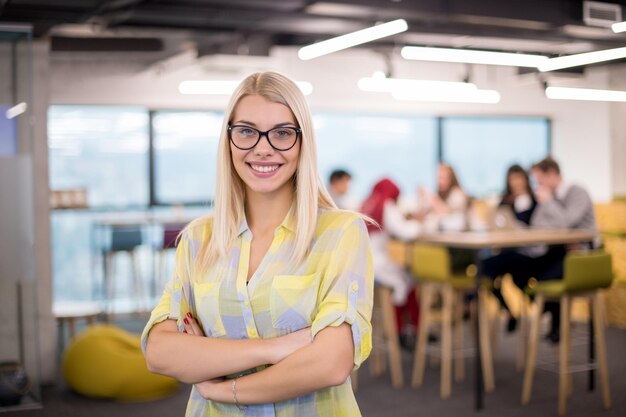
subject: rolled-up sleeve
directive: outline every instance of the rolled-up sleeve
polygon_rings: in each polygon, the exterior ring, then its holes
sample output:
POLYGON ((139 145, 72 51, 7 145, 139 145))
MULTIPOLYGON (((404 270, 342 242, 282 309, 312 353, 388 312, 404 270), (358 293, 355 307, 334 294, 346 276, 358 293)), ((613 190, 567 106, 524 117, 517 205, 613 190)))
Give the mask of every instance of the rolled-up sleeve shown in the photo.
POLYGON ((156 307, 152 310, 150 318, 145 327, 142 333, 141 340, 141 346, 145 355, 146 351, 147 341, 150 330, 157 324, 167 319, 176 319, 180 330, 181 326, 181 311, 185 312, 189 310, 188 302, 185 295, 187 292, 185 288, 189 282, 189 245, 188 240, 183 237, 180 241, 177 247, 175 257, 175 269, 171 278, 165 287, 163 294, 156 307))
POLYGON ((372 315, 374 274, 368 233, 364 221, 359 217, 348 224, 340 231, 341 235, 336 241, 336 247, 331 249, 332 255, 323 276, 318 297, 318 311, 312 323, 312 332, 313 336, 323 329, 330 326, 336 327, 345 322, 351 326, 354 348, 354 369, 358 368, 367 358, 371 352, 372 340, 371 313, 372 315))

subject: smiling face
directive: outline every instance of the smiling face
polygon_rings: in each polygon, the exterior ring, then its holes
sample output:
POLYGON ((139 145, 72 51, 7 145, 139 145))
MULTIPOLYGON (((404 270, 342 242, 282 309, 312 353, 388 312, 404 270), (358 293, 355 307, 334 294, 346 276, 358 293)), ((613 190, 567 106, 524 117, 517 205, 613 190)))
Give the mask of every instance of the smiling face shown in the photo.
MULTIPOLYGON (((254 148, 247 150, 241 150, 230 143, 232 161, 238 175, 244 183, 248 195, 255 193, 273 195, 292 194, 292 179, 297 169, 300 150, 300 138, 292 148, 286 151, 277 151, 270 144, 266 136, 262 136, 260 140, 254 148)), ((264 132, 277 127, 298 127, 295 117, 289 108, 283 104, 270 101, 259 95, 249 95, 244 97, 239 101, 234 110, 230 125, 248 126, 264 132)))

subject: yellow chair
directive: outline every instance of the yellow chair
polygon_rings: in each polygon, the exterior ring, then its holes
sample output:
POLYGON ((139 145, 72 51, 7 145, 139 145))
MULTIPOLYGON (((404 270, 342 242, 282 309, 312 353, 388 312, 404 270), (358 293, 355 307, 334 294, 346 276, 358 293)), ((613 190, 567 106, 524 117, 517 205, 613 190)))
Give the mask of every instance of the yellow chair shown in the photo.
MULTIPOLYGON (((432 322, 431 304, 436 293, 440 293, 442 297, 441 368, 440 397, 445 398, 450 397, 451 389, 452 356, 453 350, 452 335, 454 330, 455 348, 455 380, 459 381, 464 378, 463 335, 463 313, 464 295, 472 292, 476 289, 475 272, 464 275, 456 275, 452 273, 449 250, 443 247, 417 244, 411 249, 410 266, 413 275, 421 282, 420 295, 420 322, 415 353, 412 386, 417 387, 422 385, 425 365, 427 340, 430 326, 432 322)), ((489 334, 489 326, 486 308, 479 308, 479 330, 480 352, 483 370, 485 392, 491 392, 494 388, 494 375, 489 334)), ((489 289, 485 286, 481 286, 478 296, 481 307, 486 305, 486 299, 489 289)))
POLYGON ((555 280, 539 282, 529 286, 528 292, 535 295, 534 313, 531 325, 528 355, 525 372, 521 403, 526 405, 530 400, 537 353, 537 345, 539 336, 540 320, 546 299, 560 299, 561 309, 559 359, 559 391, 558 412, 560 416, 566 415, 566 401, 571 388, 570 374, 575 371, 569 368, 571 314, 571 306, 573 297, 583 297, 590 301, 592 306, 592 315, 598 362, 604 409, 608 409, 611 405, 604 332, 604 308, 600 290, 610 287, 613 277, 611 255, 601 251, 591 252, 574 252, 567 254, 564 263, 564 275, 562 280, 555 280))
POLYGON ((151 400, 171 395, 177 390, 178 384, 174 379, 149 372, 140 345, 140 337, 110 325, 92 325, 75 339, 70 344, 65 351, 62 366, 63 374, 69 387, 78 393, 89 397, 104 398, 128 401, 151 400))

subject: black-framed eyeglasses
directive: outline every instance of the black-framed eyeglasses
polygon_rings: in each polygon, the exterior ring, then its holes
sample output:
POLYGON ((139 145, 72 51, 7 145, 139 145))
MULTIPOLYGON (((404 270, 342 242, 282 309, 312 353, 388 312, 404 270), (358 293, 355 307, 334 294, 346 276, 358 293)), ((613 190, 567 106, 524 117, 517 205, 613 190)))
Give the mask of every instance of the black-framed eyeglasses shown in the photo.
POLYGON ((263 135, 267 138, 269 143, 272 148, 278 151, 286 151, 292 148, 296 143, 302 129, 291 127, 277 127, 264 132, 246 125, 228 125, 228 135, 230 140, 234 146, 241 150, 249 150, 255 147, 263 135))

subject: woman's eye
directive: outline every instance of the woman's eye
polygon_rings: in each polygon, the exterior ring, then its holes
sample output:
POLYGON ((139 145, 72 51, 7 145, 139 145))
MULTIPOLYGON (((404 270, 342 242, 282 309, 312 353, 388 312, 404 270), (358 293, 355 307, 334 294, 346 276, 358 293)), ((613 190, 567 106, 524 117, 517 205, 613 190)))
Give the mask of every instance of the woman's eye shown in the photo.
POLYGON ((275 138, 276 137, 281 138, 285 138, 289 137, 292 133, 292 131, 288 129, 281 129, 283 130, 278 130, 274 131, 275 138))
POLYGON ((241 128, 239 129, 238 130, 238 134, 245 136, 250 136, 254 134, 255 133, 253 129, 247 128, 241 128))

